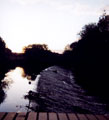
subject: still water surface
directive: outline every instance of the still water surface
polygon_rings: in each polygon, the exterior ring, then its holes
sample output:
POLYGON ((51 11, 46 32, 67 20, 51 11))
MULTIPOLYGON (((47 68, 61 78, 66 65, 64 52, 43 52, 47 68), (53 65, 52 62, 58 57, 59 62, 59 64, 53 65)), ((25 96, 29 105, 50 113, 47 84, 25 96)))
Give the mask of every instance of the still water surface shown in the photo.
POLYGON ((34 91, 35 88, 36 90, 37 78, 35 81, 31 81, 31 84, 29 84, 29 80, 25 77, 26 78, 22 77, 23 71, 23 69, 19 67, 18 67, 14 70, 10 70, 6 75, 6 76, 3 81, 8 82, 8 85, 4 88, 3 89, 5 93, 5 97, 6 96, 3 103, 1 103, 0 108, 0 112, 24 112, 24 111, 26 112, 28 110, 26 106, 28 106, 29 102, 29 100, 28 99, 24 99, 24 97, 30 90, 34 91))
POLYGON ((41 71, 39 76, 38 74, 36 78, 34 81, 30 80, 30 81, 26 78, 28 77, 23 77, 23 72, 24 72, 22 68, 18 67, 16 69, 12 70, 5 74, 5 76, 4 80, 7 84, 4 88, 1 87, 0 90, 2 94, 2 100, 0 97, 0 112, 22 112, 33 111, 52 112, 64 112, 91 113, 102 114, 109 113, 109 104, 107 103, 103 103, 98 97, 92 96, 87 95, 85 90, 82 89, 76 82, 74 78, 73 73, 69 70, 67 70, 57 66, 53 66, 41 71))

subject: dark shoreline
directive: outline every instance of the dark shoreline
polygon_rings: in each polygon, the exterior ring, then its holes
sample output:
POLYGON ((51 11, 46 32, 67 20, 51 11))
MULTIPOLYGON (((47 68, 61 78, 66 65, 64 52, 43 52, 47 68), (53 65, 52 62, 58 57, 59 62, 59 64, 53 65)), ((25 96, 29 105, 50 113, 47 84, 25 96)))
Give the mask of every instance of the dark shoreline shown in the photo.
POLYGON ((109 107, 107 103, 102 103, 104 102, 100 101, 99 97, 93 96, 88 95, 75 81, 73 76, 72 71, 65 69, 62 68, 58 66, 52 66, 47 69, 42 71, 40 74, 41 75, 39 79, 37 91, 36 93, 31 91, 32 94, 29 94, 27 95, 28 99, 31 99, 31 108, 33 111, 46 112, 64 112, 69 113, 67 112, 82 113, 101 114, 109 113, 109 107))

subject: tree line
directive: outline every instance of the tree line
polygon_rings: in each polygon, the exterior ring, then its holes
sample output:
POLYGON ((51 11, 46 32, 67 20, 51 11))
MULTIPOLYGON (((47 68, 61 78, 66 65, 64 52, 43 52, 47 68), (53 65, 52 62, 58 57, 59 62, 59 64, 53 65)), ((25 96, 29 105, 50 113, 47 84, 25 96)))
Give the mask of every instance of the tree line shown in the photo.
MULTIPOLYGON (((105 14, 103 14, 99 19, 98 23, 92 23, 84 26, 82 30, 79 34, 80 38, 79 40, 67 46, 63 53, 61 54, 55 53, 50 50, 49 49, 47 45, 43 44, 44 45, 38 44, 34 44, 24 47, 23 52, 24 53, 14 53, 8 48, 7 48, 5 43, 1 37, 0 40, 0 73, 4 72, 9 68, 13 68, 17 66, 23 67, 25 72, 25 76, 27 75, 31 75, 31 79, 35 79, 35 75, 39 73, 42 70, 50 66, 54 65, 58 65, 72 69, 73 72, 75 77, 76 81, 80 84, 86 89, 95 91, 93 92, 96 93, 102 94, 107 93, 108 88, 109 72, 109 16, 105 14), (102 87, 106 86, 105 87, 105 88, 102 87)), ((3 76, 0 75, 0 80, 3 76)))
POLYGON ((66 56, 67 60, 65 61, 69 62, 74 70, 76 81, 81 84, 84 88, 89 90, 91 93, 93 90, 93 93, 101 95, 107 96, 108 87, 109 75, 109 16, 105 14, 101 15, 103 16, 100 16, 98 23, 92 23, 84 26, 81 32, 79 33, 80 37, 79 41, 75 42, 70 45, 69 44, 69 49, 64 52, 63 56, 66 56))

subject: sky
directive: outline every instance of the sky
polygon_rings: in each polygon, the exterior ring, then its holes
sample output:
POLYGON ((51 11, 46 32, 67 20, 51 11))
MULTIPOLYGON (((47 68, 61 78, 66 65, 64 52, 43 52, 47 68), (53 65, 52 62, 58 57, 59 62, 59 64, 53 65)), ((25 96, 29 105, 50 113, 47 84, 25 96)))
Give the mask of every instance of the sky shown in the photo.
POLYGON ((0 36, 2 37, 6 44, 8 48, 9 48, 14 52, 21 52, 23 47, 28 45, 31 44, 47 44, 50 50, 64 50, 65 46, 72 43, 77 40, 79 39, 78 33, 82 30, 82 27, 87 24, 95 22, 99 22, 98 21, 101 14, 102 16, 104 8, 107 12, 108 15, 109 13, 109 0, 0 0, 0 36))

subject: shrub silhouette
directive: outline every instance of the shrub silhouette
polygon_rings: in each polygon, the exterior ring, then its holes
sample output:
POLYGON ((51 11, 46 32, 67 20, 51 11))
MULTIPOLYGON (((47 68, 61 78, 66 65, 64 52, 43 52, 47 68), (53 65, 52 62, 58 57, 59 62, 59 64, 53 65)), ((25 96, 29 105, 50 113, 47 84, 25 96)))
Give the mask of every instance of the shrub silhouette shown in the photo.
MULTIPOLYGON (((101 16, 98 22, 99 23, 94 23, 87 25, 84 26, 82 30, 79 34, 80 35, 80 39, 78 42, 74 43, 71 44, 70 47, 72 50, 68 51, 67 52, 69 59, 70 63, 70 65, 71 63, 75 70, 75 75, 77 82, 81 84, 85 88, 89 90, 94 91, 94 93, 100 94, 100 95, 105 92, 107 94, 108 87, 109 73, 109 34, 109 17, 108 15, 105 15, 101 16), (104 87, 106 88, 103 88, 104 87), (101 89, 102 88, 104 89, 101 89)), ((65 57, 66 55, 66 50, 64 53, 65 57)))
POLYGON ((108 89, 109 69, 109 16, 104 14, 99 19, 98 23, 92 23, 84 26, 82 30, 79 34, 80 36, 80 40, 69 45, 62 55, 57 53, 54 53, 48 49, 48 46, 44 44, 34 44, 24 47, 24 53, 20 54, 16 53, 12 53, 10 49, 7 48, 5 43, 1 37, 0 40, 0 73, 5 73, 8 69, 6 68, 10 68, 13 66, 20 66, 24 68, 26 76, 27 75, 32 75, 33 77, 32 76, 33 80, 35 77, 34 76, 39 73, 44 69, 50 66, 54 65, 58 65, 62 66, 69 67, 72 69, 75 74, 75 77, 78 83, 82 85, 84 88, 92 91, 92 87, 94 91, 94 93, 98 93, 102 94, 102 91, 104 91, 106 94, 108 89), (104 90, 100 89, 103 87, 105 86, 104 90))
POLYGON ((29 77, 35 79, 36 74, 38 74, 44 69, 53 65, 59 64, 59 61, 60 55, 56 53, 54 53, 49 50, 47 45, 43 44, 42 45, 40 44, 34 44, 30 45, 26 47, 24 47, 24 57, 23 61, 25 61, 22 66, 24 68, 25 74, 24 76, 29 75, 32 77, 29 77))

